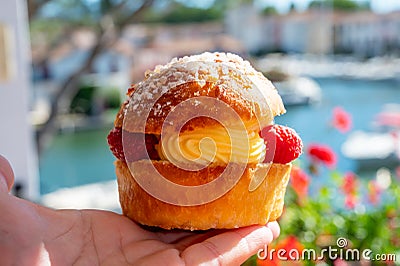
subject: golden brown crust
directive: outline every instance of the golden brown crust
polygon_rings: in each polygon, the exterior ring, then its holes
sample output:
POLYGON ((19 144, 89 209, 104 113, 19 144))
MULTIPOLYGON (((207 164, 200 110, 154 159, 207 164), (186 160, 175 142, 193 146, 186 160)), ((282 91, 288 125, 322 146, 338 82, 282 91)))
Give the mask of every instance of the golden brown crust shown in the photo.
MULTIPOLYGON (((161 135, 164 124, 174 125, 172 130, 187 131, 220 123, 225 126, 236 125, 240 121, 251 127, 255 125, 261 128, 270 124, 275 116, 285 112, 282 101, 272 83, 240 57, 229 53, 205 53, 198 55, 176 59, 163 66, 158 66, 152 71, 146 73, 146 78, 141 82, 131 87, 128 92, 128 100, 123 103, 113 125, 132 132, 161 135), (180 115, 190 118, 183 128, 178 128, 184 125, 176 120, 166 121, 172 110, 177 110, 184 102, 188 104, 183 112, 175 111, 180 115), (220 103, 229 110, 218 109, 220 103)), ((291 164, 272 164, 265 179, 255 191, 249 191, 250 182, 258 170, 267 168, 267 164, 248 164, 237 184, 225 194, 216 200, 196 206, 180 206, 167 203, 155 198, 143 190, 133 177, 126 163, 118 160, 116 164, 120 202, 124 214, 133 220, 145 225, 162 227, 168 229, 175 228, 195 230, 204 230, 212 228, 234 228, 256 224, 263 224, 277 219, 282 213, 284 196, 289 177, 291 164)), ((154 166, 163 177, 177 184, 188 186, 195 186, 208 183, 218 177, 224 171, 225 166, 212 165, 198 171, 187 171, 178 168, 168 161, 155 161, 143 160, 131 163, 145 170, 154 166)), ((138 176, 143 177, 146 173, 134 172, 138 176)), ((175 194, 169 190, 164 192, 175 194)), ((189 194, 185 191, 185 197, 189 194)))
MULTIPOLYGON (((274 116, 284 113, 285 109, 279 95, 271 82, 260 73, 252 68, 248 62, 233 54, 215 53, 206 53, 174 60, 163 66, 157 66, 155 70, 147 73, 145 80, 135 85, 134 90, 129 93, 129 104, 124 104, 116 118, 115 125, 124 125, 124 129, 131 132, 144 132, 144 127, 147 134, 161 134, 162 126, 166 117, 174 107, 188 99, 203 96, 211 97, 219 100, 224 103, 237 113, 243 122, 251 124, 259 122, 261 127, 270 124, 274 116), (148 117, 145 127, 142 121, 144 117, 148 117)), ((200 126, 204 124, 210 125, 208 121, 198 117, 189 123, 188 128, 200 126)), ((209 108, 192 101, 190 109, 196 117, 196 108, 209 108)), ((223 119, 224 123, 229 123, 229 118, 223 119)))
MULTIPOLYGON (((223 196, 211 202, 196 206, 178 206, 163 202, 151 196, 140 187, 132 176, 126 163, 118 160, 115 162, 121 206, 125 215, 141 224, 169 229, 176 228, 194 230, 203 230, 213 228, 234 228, 257 224, 265 224, 269 221, 274 221, 281 215, 283 207, 283 200, 290 173, 291 164, 272 164, 267 176, 259 187, 253 192, 249 192, 249 183, 258 167, 267 167, 267 164, 248 165, 237 184, 223 196)), ((141 167, 151 167, 150 163, 166 178, 173 182, 188 186, 192 186, 207 183, 217 177, 223 170, 222 166, 210 166, 201 171, 191 172, 177 168, 167 161, 140 161, 136 163, 141 167)))
POLYGON ((114 127, 118 127, 122 128, 123 126, 123 122, 125 114, 126 109, 129 102, 128 100, 125 100, 121 106, 118 113, 117 114, 114 123, 114 127))
MULTIPOLYGON (((257 124, 257 118, 255 113, 252 109, 256 108, 253 103, 245 99, 239 94, 224 87, 218 86, 208 82, 203 86, 196 82, 190 82, 180 85, 164 94, 158 99, 154 105, 160 108, 152 108, 149 112, 145 130, 147 134, 161 134, 162 127, 166 118, 170 111, 180 103, 184 101, 195 97, 204 96, 215 98, 227 104, 238 116, 243 121, 253 124, 257 124)), ((237 121, 236 117, 229 117, 230 113, 214 111, 217 113, 212 113, 212 102, 207 106, 201 105, 194 101, 186 109, 186 115, 194 118, 187 122, 180 132, 197 128, 203 128, 207 126, 213 126, 218 124, 217 120, 207 117, 198 115, 205 107, 211 117, 218 117, 220 121, 224 121, 226 126, 230 121, 233 125, 237 121)), ((124 123, 124 129, 131 132, 141 132, 136 123, 139 119, 135 112, 129 112, 128 118, 124 123)), ((121 125, 122 116, 116 119, 121 121, 117 124, 121 125)), ((180 128, 175 129, 179 130, 180 128)))

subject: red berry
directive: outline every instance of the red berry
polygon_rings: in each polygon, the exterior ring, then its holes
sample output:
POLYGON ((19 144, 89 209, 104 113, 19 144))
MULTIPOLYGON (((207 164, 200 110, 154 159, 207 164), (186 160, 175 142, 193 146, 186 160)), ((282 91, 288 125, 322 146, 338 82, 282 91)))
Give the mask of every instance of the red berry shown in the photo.
POLYGON ((158 153, 155 148, 155 144, 157 144, 157 139, 154 135, 146 134, 145 137, 145 143, 143 143, 143 134, 137 133, 124 132, 124 141, 122 135, 123 131, 121 127, 117 127, 111 130, 107 138, 110 149, 114 155, 116 157, 120 160, 125 161, 136 161, 141 159, 145 159, 149 158, 155 160, 159 159, 158 153))
POLYGON ((303 146, 301 139, 295 131, 291 128, 279 125, 272 125, 262 129, 260 136, 264 139, 267 149, 266 156, 263 162, 270 162, 271 160, 275 163, 285 164, 290 162, 299 157, 302 152, 303 146))
POLYGON ((125 161, 125 158, 122 145, 122 130, 119 126, 118 128, 113 128, 110 132, 107 137, 108 144, 111 151, 115 157, 122 161, 125 161))

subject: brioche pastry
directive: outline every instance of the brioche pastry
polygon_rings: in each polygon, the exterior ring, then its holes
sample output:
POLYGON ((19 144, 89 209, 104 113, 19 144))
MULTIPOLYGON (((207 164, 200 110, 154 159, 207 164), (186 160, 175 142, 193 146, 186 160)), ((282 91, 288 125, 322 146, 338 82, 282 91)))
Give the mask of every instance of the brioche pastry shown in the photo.
POLYGON ((177 228, 192 230, 204 230, 212 228, 234 228, 257 224, 263 224, 278 219, 282 212, 285 192, 291 169, 291 161, 300 155, 302 146, 300 138, 292 131, 283 129, 284 137, 275 139, 277 131, 273 122, 274 117, 286 112, 281 99, 273 84, 247 62, 235 54, 215 53, 205 53, 198 55, 174 59, 169 64, 157 66, 153 71, 146 72, 145 79, 128 90, 128 98, 122 105, 108 138, 110 149, 117 158, 115 163, 121 207, 124 215, 141 224, 169 229, 177 228), (278 153, 280 158, 274 157, 275 149, 285 149, 278 153), (164 179, 156 179, 153 175, 160 175, 164 179))

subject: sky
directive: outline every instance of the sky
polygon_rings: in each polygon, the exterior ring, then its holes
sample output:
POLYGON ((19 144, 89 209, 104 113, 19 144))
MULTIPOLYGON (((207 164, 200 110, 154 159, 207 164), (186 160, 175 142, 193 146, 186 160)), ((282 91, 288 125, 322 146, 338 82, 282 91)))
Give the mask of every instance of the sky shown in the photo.
MULTIPOLYGON (((262 6, 275 6, 279 12, 284 13, 288 11, 291 3, 295 4, 297 9, 300 10, 305 10, 311 0, 282 0, 278 1, 274 0, 257 0, 258 4, 262 6)), ((370 0, 372 10, 378 13, 384 13, 396 10, 400 10, 400 0, 370 0)), ((355 1, 358 2, 366 2, 364 1, 355 1)))

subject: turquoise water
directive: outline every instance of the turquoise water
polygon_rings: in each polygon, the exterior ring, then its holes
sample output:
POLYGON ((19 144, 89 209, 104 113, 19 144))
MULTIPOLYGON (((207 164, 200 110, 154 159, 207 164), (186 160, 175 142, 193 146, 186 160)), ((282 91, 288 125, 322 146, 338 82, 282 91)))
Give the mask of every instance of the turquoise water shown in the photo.
POLYGON ((115 178, 113 162, 114 158, 108 148, 106 137, 110 129, 99 130, 87 131, 72 134, 72 133, 58 135, 54 138, 52 143, 44 153, 40 159, 40 188, 42 194, 48 193, 63 187, 71 187, 100 181, 111 180, 115 178))
MULTIPOLYGON (((276 123, 292 126, 300 134, 305 144, 314 143, 326 143, 334 149, 338 156, 338 171, 355 170, 355 163, 341 155, 340 147, 349 133, 343 134, 334 129, 330 125, 332 110, 335 106, 341 106, 352 115, 353 123, 353 130, 371 130, 371 122, 375 115, 388 103, 400 103, 400 81, 378 81, 335 79, 316 79, 322 89, 322 99, 320 103, 308 106, 300 106, 287 108, 287 113, 276 118, 276 123)), ((114 158, 109 151, 106 139, 109 129, 97 131, 89 131, 72 134, 62 134, 55 137, 52 143, 40 158, 40 186, 42 194, 50 192, 63 187, 69 187, 101 181, 110 180, 115 178, 113 162, 114 158)))
POLYGON ((395 80, 377 81, 360 80, 338 79, 316 79, 322 89, 322 98, 321 102, 315 105, 287 108, 287 113, 275 119, 276 123, 292 126, 300 134, 305 145, 309 143, 325 143, 332 147, 338 156, 338 170, 343 171, 356 169, 354 163, 343 156, 340 151, 340 147, 350 133, 355 130, 372 130, 372 121, 377 113, 381 111, 385 104, 390 103, 395 103, 400 104, 400 82, 395 80), (330 126, 333 108, 339 105, 346 110, 351 115, 353 124, 351 131, 345 134, 339 132, 330 126))

